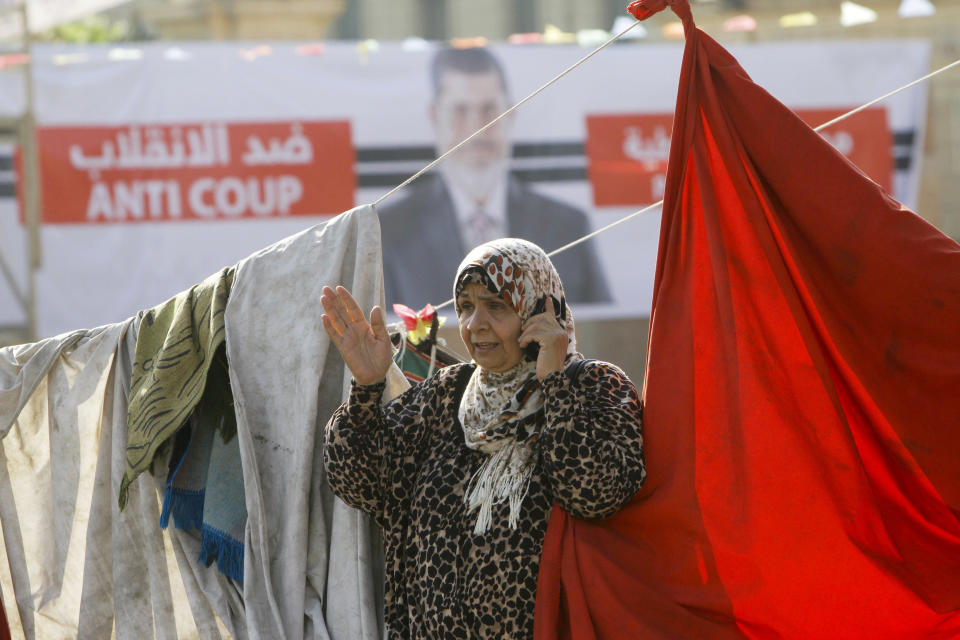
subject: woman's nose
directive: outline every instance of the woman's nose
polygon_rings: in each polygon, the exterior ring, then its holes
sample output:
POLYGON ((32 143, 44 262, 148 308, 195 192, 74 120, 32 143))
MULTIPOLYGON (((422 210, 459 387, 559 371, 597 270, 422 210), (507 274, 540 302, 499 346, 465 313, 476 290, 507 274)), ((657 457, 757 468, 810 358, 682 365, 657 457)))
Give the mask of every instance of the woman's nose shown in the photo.
POLYGON ((481 328, 487 324, 486 314, 480 309, 476 309, 469 317, 467 321, 468 330, 475 331, 481 328))

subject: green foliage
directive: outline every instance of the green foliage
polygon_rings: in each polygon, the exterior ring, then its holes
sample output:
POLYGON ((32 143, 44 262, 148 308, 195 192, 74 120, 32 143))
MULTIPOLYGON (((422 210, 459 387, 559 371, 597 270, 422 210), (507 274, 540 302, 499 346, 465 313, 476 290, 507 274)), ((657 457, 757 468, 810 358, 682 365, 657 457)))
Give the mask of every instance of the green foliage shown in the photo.
POLYGON ((74 43, 101 43, 126 41, 131 39, 131 29, 127 21, 113 21, 101 16, 92 16, 84 19, 58 25, 45 34, 43 39, 52 41, 74 43))

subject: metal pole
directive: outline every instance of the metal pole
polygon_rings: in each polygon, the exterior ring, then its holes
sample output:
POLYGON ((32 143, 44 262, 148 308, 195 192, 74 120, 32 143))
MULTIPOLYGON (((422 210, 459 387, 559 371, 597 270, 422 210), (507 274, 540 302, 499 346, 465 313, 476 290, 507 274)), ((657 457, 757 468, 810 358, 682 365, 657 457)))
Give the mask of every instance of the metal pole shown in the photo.
POLYGON ((42 264, 42 256, 39 229, 41 214, 41 201, 39 167, 36 144, 36 130, 34 112, 34 94, 32 44, 33 38, 30 28, 28 5, 28 0, 23 0, 21 10, 24 35, 24 51, 28 57, 24 68, 25 96, 24 114, 21 123, 22 174, 24 193, 24 217, 27 225, 28 263, 27 273, 26 308, 29 340, 37 340, 36 295, 35 274, 42 264))

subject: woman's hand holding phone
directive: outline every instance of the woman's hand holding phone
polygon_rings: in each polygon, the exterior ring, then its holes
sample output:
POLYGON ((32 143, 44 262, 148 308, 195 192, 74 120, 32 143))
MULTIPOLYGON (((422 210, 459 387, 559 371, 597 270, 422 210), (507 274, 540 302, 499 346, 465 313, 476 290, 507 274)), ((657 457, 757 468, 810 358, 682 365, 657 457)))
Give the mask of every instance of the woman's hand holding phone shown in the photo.
POLYGON ((560 324, 557 318, 556 304, 552 296, 538 299, 533 315, 524 323, 519 340, 519 345, 529 357, 537 363, 536 370, 537 376, 541 381, 552 372, 562 370, 565 361, 569 340, 565 330, 560 324))

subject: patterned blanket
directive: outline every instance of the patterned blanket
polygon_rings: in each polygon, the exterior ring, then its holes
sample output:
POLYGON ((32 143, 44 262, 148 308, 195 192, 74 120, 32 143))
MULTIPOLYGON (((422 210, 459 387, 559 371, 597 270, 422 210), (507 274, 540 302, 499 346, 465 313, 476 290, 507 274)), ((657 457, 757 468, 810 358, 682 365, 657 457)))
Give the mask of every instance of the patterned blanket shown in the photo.
POLYGON ((204 392, 213 356, 224 340, 224 313, 235 270, 230 266, 144 314, 137 339, 130 391, 130 402, 127 421, 126 465, 118 500, 121 509, 125 506, 130 483, 142 472, 149 469, 157 452, 189 418, 204 392))

